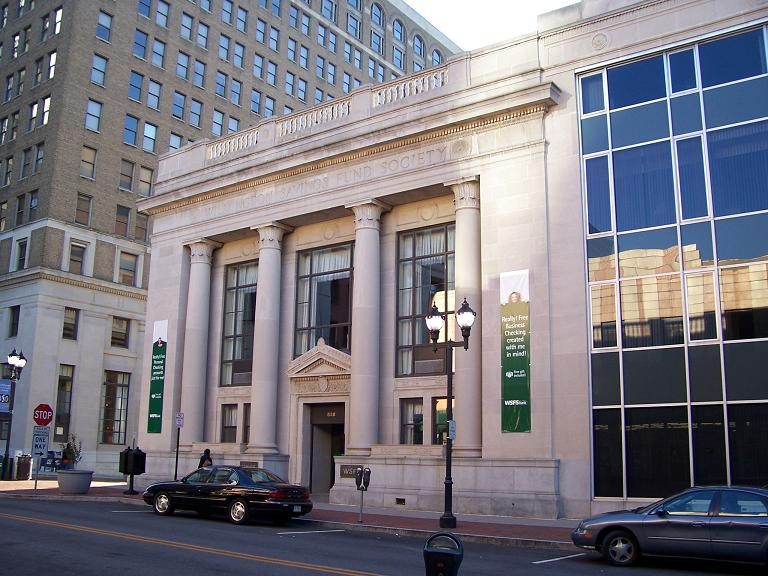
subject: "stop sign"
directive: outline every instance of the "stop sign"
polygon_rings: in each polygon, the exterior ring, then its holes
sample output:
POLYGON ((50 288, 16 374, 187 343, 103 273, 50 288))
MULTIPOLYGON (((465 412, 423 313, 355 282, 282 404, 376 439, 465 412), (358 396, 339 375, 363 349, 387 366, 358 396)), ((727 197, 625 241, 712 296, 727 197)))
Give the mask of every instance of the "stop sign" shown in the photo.
POLYGON ((33 418, 36 424, 42 426, 46 426, 52 421, 53 417, 53 411, 51 407, 47 404, 39 404, 34 410, 33 414, 33 418))

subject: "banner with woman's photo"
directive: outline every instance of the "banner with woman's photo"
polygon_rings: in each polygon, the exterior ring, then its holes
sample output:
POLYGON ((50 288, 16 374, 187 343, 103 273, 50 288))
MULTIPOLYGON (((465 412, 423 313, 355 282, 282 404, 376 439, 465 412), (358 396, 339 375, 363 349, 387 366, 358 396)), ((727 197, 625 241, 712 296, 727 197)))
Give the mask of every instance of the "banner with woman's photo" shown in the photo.
POLYGON ((530 316, 529 293, 529 270, 521 270, 500 274, 501 342, 501 369, 502 395, 501 418, 502 432, 531 432, 530 381, 530 316))

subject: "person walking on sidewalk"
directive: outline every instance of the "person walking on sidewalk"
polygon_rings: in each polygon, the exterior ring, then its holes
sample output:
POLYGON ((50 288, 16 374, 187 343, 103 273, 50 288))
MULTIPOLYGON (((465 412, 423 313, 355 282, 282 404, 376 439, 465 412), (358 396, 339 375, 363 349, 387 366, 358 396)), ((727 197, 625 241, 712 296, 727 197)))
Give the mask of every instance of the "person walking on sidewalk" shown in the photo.
POLYGON ((200 458, 198 468, 201 468, 212 465, 212 460, 210 452, 210 449, 206 448, 200 458))

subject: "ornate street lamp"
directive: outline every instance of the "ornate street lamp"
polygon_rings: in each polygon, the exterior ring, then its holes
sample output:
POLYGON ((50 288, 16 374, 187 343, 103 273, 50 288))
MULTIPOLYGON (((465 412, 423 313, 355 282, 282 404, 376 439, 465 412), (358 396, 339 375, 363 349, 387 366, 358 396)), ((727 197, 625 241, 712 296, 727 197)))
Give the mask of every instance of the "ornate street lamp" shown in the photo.
POLYGON ((3 463, 3 479, 10 479, 9 453, 12 424, 14 402, 15 388, 17 381, 20 376, 23 369, 26 365, 27 361, 22 352, 17 353, 15 349, 7 356, 7 362, 11 367, 11 372, 10 387, 8 403, 8 429, 6 439, 3 463))
MULTIPOLYGON (((470 332, 476 318, 476 312, 470 308, 465 297, 460 308, 455 314, 457 323, 461 330, 463 343, 456 343, 450 338, 438 346, 445 348, 447 380, 447 400, 446 417, 449 432, 446 441, 446 468, 444 484, 444 512, 440 519, 439 524, 441 528, 456 528, 456 518, 452 511, 452 490, 453 482, 451 474, 452 460, 452 446, 453 438, 451 433, 453 426, 453 351, 454 347, 463 345, 464 350, 468 350, 470 332)), ((426 326, 430 334, 430 338, 433 344, 433 350, 437 352, 439 335, 444 326, 445 318, 433 303, 431 313, 425 317, 426 326)))

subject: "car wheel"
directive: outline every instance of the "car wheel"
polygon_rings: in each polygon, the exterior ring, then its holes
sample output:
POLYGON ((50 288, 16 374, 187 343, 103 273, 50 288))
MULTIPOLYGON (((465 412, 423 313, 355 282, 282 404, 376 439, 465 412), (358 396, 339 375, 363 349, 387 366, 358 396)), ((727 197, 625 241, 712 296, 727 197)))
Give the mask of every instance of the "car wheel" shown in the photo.
POLYGON ((173 513, 174 507, 168 494, 163 492, 159 492, 155 497, 153 502, 153 506, 154 510, 157 514, 164 515, 169 515, 173 513))
POLYGON ((238 498, 231 501, 229 505, 229 517, 232 522, 236 524, 242 524, 247 522, 249 515, 247 502, 240 498, 238 498))
POLYGON ((614 566, 630 566, 636 563, 640 555, 640 551, 637 543, 635 539, 629 532, 622 530, 610 532, 603 541, 602 552, 607 561, 614 566))

